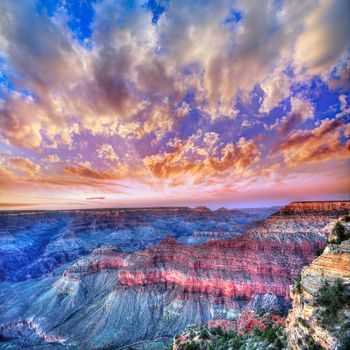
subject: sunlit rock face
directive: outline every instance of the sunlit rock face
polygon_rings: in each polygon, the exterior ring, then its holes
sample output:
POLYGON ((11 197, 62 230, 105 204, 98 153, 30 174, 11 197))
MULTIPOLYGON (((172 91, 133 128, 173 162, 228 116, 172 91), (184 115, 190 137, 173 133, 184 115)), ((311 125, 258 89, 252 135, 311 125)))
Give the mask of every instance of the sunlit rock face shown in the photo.
MULTIPOLYGON (((243 310, 276 309, 285 309, 290 306, 289 286, 303 266, 311 262, 315 256, 315 250, 326 246, 327 225, 350 207, 345 201, 345 207, 326 206, 322 204, 315 210, 296 211, 288 206, 242 235, 225 239, 212 239, 198 245, 187 245, 180 243, 183 237, 190 237, 192 233, 179 235, 175 222, 170 223, 154 241, 148 240, 144 250, 125 249, 125 241, 100 240, 100 245, 89 246, 90 251, 88 255, 58 266, 50 274, 16 283, 3 282, 0 286, 0 297, 3 301, 0 323, 5 326, 30 319, 37 324, 43 334, 57 337, 61 343, 50 343, 50 346, 70 348, 99 349, 118 347, 139 342, 148 342, 158 339, 170 339, 190 324, 203 324, 213 319, 234 320, 243 310)), ((223 232, 229 231, 228 226, 233 224, 223 209, 214 213, 200 207, 185 216, 184 222, 195 231, 219 232, 219 223, 213 231, 208 228, 214 222, 225 222, 223 232)), ((78 235, 79 239, 96 235, 86 230, 86 219, 73 228, 63 228, 69 237, 78 235)), ((159 220, 164 225, 165 210, 152 215, 152 228, 159 220)), ((131 227, 139 227, 144 215, 138 214, 131 227)), ((10 339, 5 337, 5 341, 15 343, 19 341, 25 342, 24 338, 14 336, 10 339)), ((89 218, 90 227, 106 227, 97 219, 93 224, 89 218)), ((109 235, 118 235, 118 230, 108 228, 109 235)), ((130 242, 136 242, 141 237, 148 238, 140 235, 130 242)), ((176 209, 178 215, 184 209, 176 209)))
MULTIPOLYGON (((293 302, 292 308, 289 313, 287 321, 288 349, 293 350, 301 350, 310 347, 311 343, 316 343, 324 349, 333 350, 333 349, 344 350, 349 348, 350 340, 350 238, 338 244, 328 244, 323 253, 309 265, 302 270, 298 287, 294 286, 291 290, 291 295, 293 302), (333 323, 326 319, 324 315, 325 309, 324 305, 320 305, 319 298, 321 292, 321 288, 331 288, 335 286, 338 281, 343 285, 343 289, 341 293, 332 295, 332 298, 344 298, 344 302, 340 302, 339 309, 335 314, 333 323)), ((350 223, 343 223, 349 235, 350 237, 350 223)), ((330 239, 332 235, 330 231, 330 239)))

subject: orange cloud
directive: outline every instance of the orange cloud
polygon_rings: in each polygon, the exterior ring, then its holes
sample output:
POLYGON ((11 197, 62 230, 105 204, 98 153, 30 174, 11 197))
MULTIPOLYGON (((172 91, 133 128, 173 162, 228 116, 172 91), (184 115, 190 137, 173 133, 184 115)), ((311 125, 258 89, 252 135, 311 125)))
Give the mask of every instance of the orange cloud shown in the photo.
POLYGON ((0 185, 3 186, 10 184, 15 182, 16 179, 15 174, 14 174, 10 171, 7 169, 3 167, 0 167, 0 185))
POLYGON ((210 141, 210 137, 207 132, 204 136, 204 148, 194 145, 190 139, 183 141, 178 140, 172 144, 172 150, 166 153, 149 156, 144 158, 143 162, 147 169, 151 171, 153 175, 159 178, 165 178, 177 176, 185 174, 196 175, 213 175, 224 172, 227 170, 234 169, 239 172, 247 168, 259 159, 260 153, 253 141, 242 138, 235 144, 228 144, 219 152, 217 147, 212 148, 210 155, 208 151, 218 140, 210 141), (207 140, 207 144, 205 146, 205 140, 207 140))
POLYGON ((69 166, 65 167, 64 172, 69 175, 77 176, 85 178, 90 178, 98 180, 116 180, 121 179, 121 177, 117 172, 106 170, 99 170, 88 167, 82 166, 69 166))
POLYGON ((40 173, 41 169, 40 165, 33 163, 30 159, 18 157, 14 157, 16 158, 10 158, 9 160, 9 164, 16 169, 21 171, 25 173, 30 176, 38 175, 40 173))
POLYGON ((350 141, 343 143, 340 141, 341 132, 349 128, 342 121, 338 120, 327 119, 322 122, 320 126, 310 130, 305 130, 297 131, 291 134, 279 144, 273 153, 275 155, 279 153, 283 154, 285 162, 288 166, 295 166, 299 164, 319 162, 326 161, 332 159, 342 159, 350 157, 350 141))

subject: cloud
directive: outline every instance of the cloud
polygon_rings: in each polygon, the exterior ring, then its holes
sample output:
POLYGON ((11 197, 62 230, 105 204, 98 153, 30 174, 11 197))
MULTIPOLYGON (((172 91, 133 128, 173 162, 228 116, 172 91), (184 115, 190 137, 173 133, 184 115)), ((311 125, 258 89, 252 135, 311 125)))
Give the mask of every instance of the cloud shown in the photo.
POLYGON ((3 0, 0 18, 0 120, 0 146, 21 157, 7 156, 1 164, 0 182, 20 185, 66 189, 84 186, 96 187, 99 191, 115 182, 135 181, 139 197, 146 191, 170 183, 187 190, 186 186, 199 185, 218 186, 226 181, 235 181, 250 186, 246 181, 254 172, 268 176, 287 167, 302 164, 317 164, 332 159, 345 159, 348 134, 344 121, 350 111, 347 97, 349 66, 349 7, 346 0, 311 0, 306 2, 225 0, 211 1, 170 1, 156 24, 152 22, 152 13, 144 6, 144 1, 135 1, 132 6, 121 1, 103 0, 94 3, 90 37, 84 43, 78 40, 70 25, 72 19, 63 1, 53 14, 38 10, 36 1, 3 0), (270 155, 281 157, 275 163, 271 164, 270 155))
POLYGON ((349 13, 350 9, 347 0, 327 0, 323 1, 318 1, 316 6, 305 16, 302 25, 302 31, 295 42, 294 53, 294 59, 297 66, 300 69, 306 68, 310 74, 316 75, 323 74, 333 66, 341 56, 347 48, 349 44, 349 27, 350 17, 349 13))
POLYGON ((145 167, 150 170, 153 175, 159 178, 164 178, 179 177, 186 174, 197 177, 205 175, 214 176, 227 170, 233 170, 236 172, 240 172, 246 169, 259 159, 260 153, 252 140, 248 140, 241 138, 235 144, 229 143, 220 149, 219 139, 218 134, 213 132, 209 133, 198 132, 185 140, 180 140, 176 139, 168 143, 171 147, 171 151, 160 154, 145 157, 143 160, 145 167))
POLYGON ((291 109, 289 113, 276 121, 273 125, 270 126, 270 129, 277 129, 279 133, 283 136, 289 133, 296 128, 302 125, 305 120, 314 118, 314 106, 310 100, 299 96, 295 96, 290 99, 291 109))
POLYGON ((29 159, 18 157, 14 157, 16 158, 11 158, 9 159, 9 163, 15 170, 19 170, 30 176, 34 176, 39 174, 41 170, 41 169, 40 165, 34 163, 29 159))
POLYGON ((341 121, 333 119, 326 119, 317 127, 313 129, 297 131, 292 133, 278 145, 278 148, 272 153, 275 155, 282 152, 285 163, 289 166, 295 166, 301 164, 320 162, 338 159, 344 159, 350 157, 350 141, 342 142, 340 137, 342 132, 349 132, 349 127, 341 121))
POLYGON ((59 156, 57 155, 51 155, 51 154, 47 156, 43 159, 46 161, 50 163, 59 163, 61 160, 59 156))
POLYGON ((123 178, 118 173, 114 171, 104 170, 100 170, 84 166, 68 166, 64 168, 65 174, 85 178, 89 178, 99 180, 117 180, 123 178))
POLYGON ((3 186, 11 185, 11 184, 15 183, 16 179, 16 176, 9 170, 2 166, 0 168, 0 185, 3 186))
POLYGON ((180 124, 179 120, 195 106, 215 120, 223 117, 236 118, 240 111, 234 106, 239 95, 247 97, 256 85, 260 83, 265 95, 259 112, 266 113, 278 105, 281 100, 288 97, 293 80, 303 80, 302 67, 310 70, 309 75, 325 73, 338 63, 349 42, 346 34, 348 10, 346 1, 324 1, 320 6, 316 0, 301 5, 288 2, 279 5, 269 1, 252 2, 219 0, 213 3, 180 1, 171 2, 155 27, 151 22, 152 15, 138 1, 131 8, 109 0, 100 1, 94 5, 95 16, 92 25, 91 48, 80 45, 74 38, 67 24, 69 17, 63 5, 50 18, 45 11, 38 13, 33 0, 24 3, 19 1, 4 1, 0 24, 2 55, 9 64, 5 67, 17 90, 29 89, 33 95, 27 96, 7 91, 1 107, 0 135, 15 146, 40 150, 47 147, 73 147, 75 137, 85 131, 98 135, 119 135, 140 139, 153 133, 157 142, 180 124), (183 104, 182 99, 190 88, 194 90, 195 98, 191 104, 183 104), (296 67, 299 73, 293 78, 283 72, 289 67, 296 67), (233 10, 241 14, 242 20, 229 20, 233 10), (183 73, 190 65, 192 74, 183 73), (305 47, 318 48, 304 51, 305 47))
POLYGON ((102 144, 97 150, 98 158, 103 159, 105 159, 111 161, 118 161, 119 159, 119 157, 115 152, 112 145, 105 143, 106 144, 102 144))
POLYGON ((103 200, 107 198, 105 197, 100 197, 102 196, 98 197, 88 197, 85 199, 90 200, 103 200))
POLYGON ((279 105, 280 101, 290 96, 291 78, 279 70, 275 70, 275 71, 272 75, 267 77, 260 85, 265 95, 262 103, 259 110, 262 113, 269 113, 271 110, 279 105))
POLYGON ((8 202, 0 202, 0 207, 10 208, 13 207, 18 207, 33 206, 33 203, 24 203, 8 202))
POLYGON ((350 116, 350 103, 348 102, 349 98, 349 96, 344 95, 340 95, 339 97, 339 101, 341 105, 340 106, 340 112, 336 114, 336 118, 340 118, 350 116))

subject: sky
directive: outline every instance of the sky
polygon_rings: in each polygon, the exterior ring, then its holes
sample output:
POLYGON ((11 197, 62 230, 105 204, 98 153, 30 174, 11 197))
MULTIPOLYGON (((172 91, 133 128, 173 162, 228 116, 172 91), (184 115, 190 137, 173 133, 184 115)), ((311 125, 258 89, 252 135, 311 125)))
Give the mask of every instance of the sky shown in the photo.
POLYGON ((119 0, 2 0, 0 18, 0 209, 58 209, 147 206, 259 207, 285 204, 294 200, 349 199, 350 113, 349 75, 350 39, 349 5, 347 0, 311 0, 307 1, 277 0, 236 1, 216 0, 119 0))

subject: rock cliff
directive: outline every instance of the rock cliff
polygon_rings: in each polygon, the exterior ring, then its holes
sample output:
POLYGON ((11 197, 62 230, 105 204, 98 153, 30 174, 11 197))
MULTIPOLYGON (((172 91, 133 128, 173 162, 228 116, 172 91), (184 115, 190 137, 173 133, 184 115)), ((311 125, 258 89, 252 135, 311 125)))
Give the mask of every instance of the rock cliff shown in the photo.
MULTIPOLYGON (((288 344, 288 349, 296 350, 307 349, 340 349, 344 350, 349 349, 350 345, 350 236, 350 223, 343 222, 341 225, 345 228, 344 240, 341 242, 328 244, 323 253, 309 265, 304 268, 301 273, 295 284, 291 289, 291 295, 293 302, 293 306, 289 314, 287 322, 288 344)), ((334 234, 330 233, 330 238, 333 242, 334 234)))

